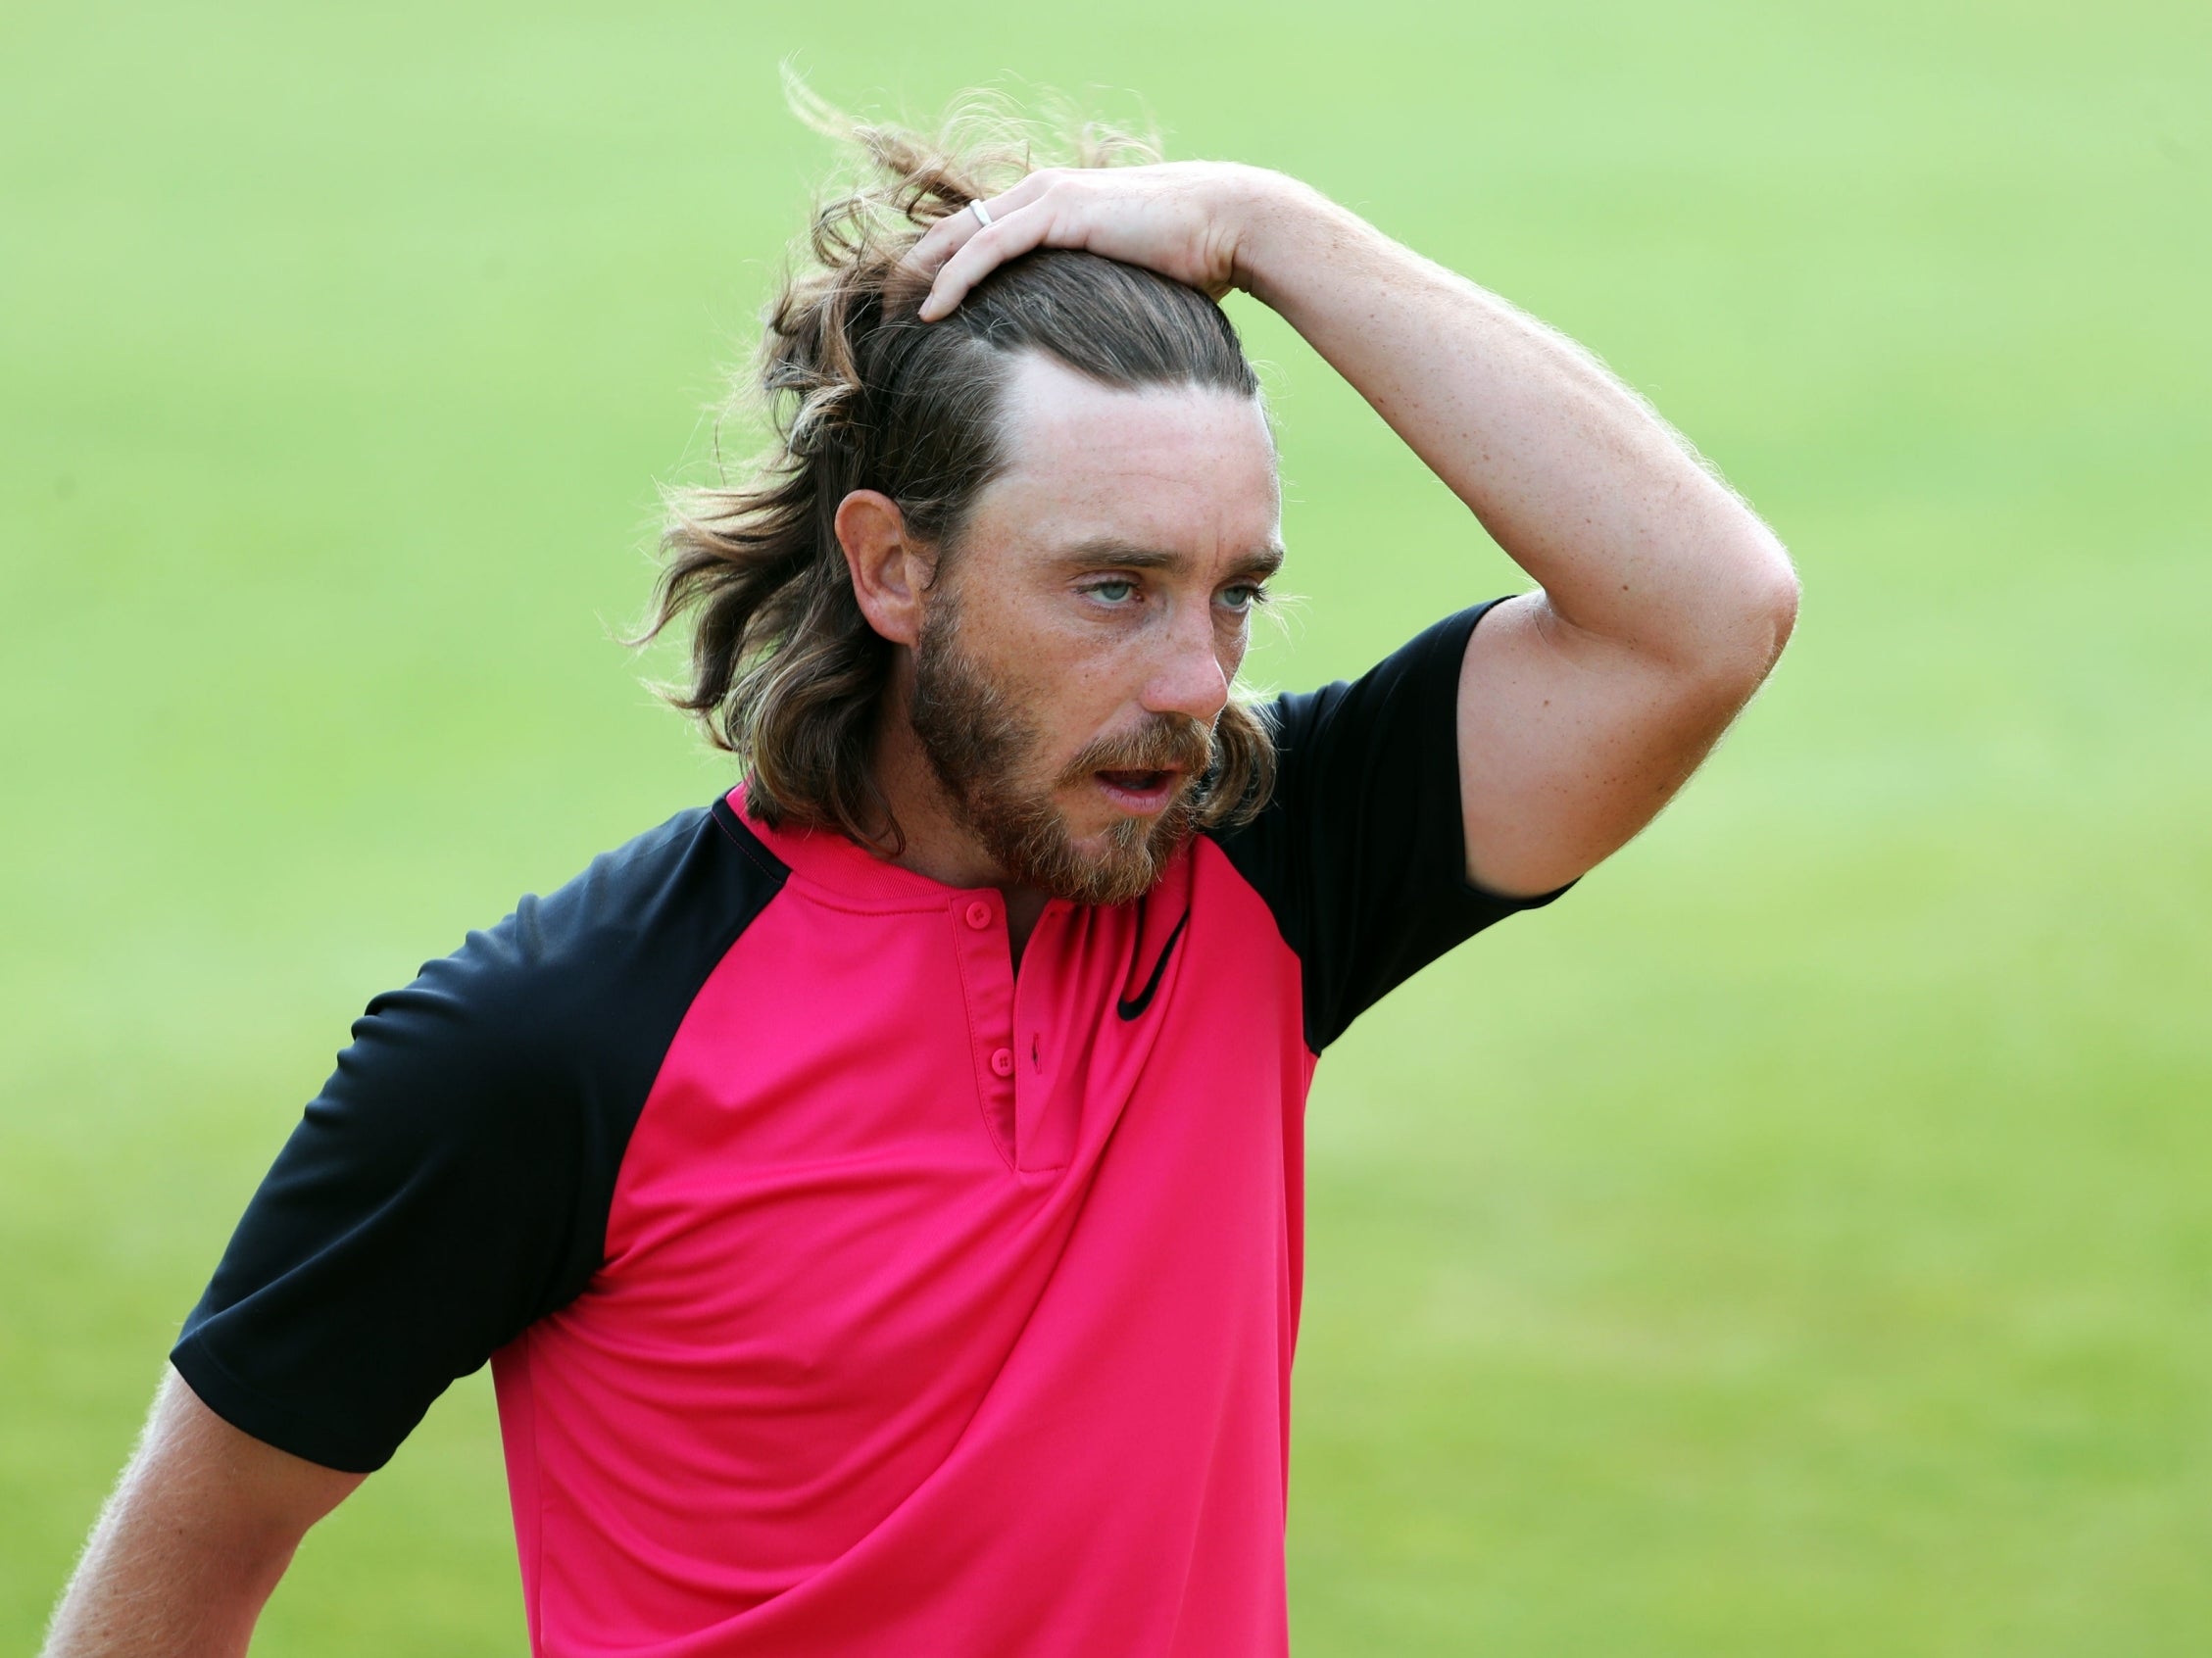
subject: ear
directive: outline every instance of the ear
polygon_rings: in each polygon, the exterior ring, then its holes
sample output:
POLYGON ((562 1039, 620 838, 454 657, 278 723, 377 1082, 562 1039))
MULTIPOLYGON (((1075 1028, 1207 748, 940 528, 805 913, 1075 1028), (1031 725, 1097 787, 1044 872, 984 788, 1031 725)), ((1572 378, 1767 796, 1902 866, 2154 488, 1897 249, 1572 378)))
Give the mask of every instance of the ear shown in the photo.
POLYGON ((909 536, 901 509, 887 496, 872 489, 849 493, 838 507, 833 525, 850 572, 856 599, 871 629, 890 642, 913 646, 919 638, 921 596, 934 571, 934 555, 909 536))

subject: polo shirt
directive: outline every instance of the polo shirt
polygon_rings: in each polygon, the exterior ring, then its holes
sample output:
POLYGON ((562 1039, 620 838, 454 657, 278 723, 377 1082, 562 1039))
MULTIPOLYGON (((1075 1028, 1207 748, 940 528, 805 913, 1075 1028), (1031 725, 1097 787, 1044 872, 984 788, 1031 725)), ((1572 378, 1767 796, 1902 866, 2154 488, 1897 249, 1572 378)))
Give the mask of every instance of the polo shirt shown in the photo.
POLYGON ((770 828, 748 809, 742 786, 639 837, 373 1001, 252 1201, 171 1358, 206 1404, 253 1437, 340 1471, 380 1467, 452 1379, 492 1364, 533 1653, 747 1658, 774 1655, 1283 1655, 1288 1645, 1284 1554, 1292 1370, 1302 1279, 1303 1111, 1316 1056, 1370 1003, 1456 942, 1533 902, 1481 892, 1465 879, 1454 719, 1460 664, 1483 606, 1439 622, 1359 679, 1267 705, 1281 769, 1255 820, 1194 838, 1145 899, 1113 907, 1049 902, 1014 970, 1000 892, 953 888, 881 860, 836 832, 770 828))

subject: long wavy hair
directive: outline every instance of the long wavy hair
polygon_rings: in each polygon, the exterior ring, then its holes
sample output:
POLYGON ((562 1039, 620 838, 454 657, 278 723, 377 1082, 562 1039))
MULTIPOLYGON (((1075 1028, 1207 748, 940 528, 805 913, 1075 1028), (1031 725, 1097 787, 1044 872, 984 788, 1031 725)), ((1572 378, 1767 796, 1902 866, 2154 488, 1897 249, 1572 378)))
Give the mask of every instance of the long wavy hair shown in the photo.
MULTIPOLYGON (((833 527, 838 505, 854 489, 878 489, 898 504, 911 532, 949 558, 979 492, 1004 466, 1001 404, 1015 355, 1038 351, 1108 387, 1194 386, 1258 397, 1259 383, 1229 319, 1206 295, 1149 271, 1077 251, 1040 250, 999 268, 946 319, 924 325, 914 315, 927 285, 901 263, 930 224, 1008 186, 1040 164, 1038 142, 1003 121, 958 116, 935 135, 851 122, 789 82, 794 111, 858 153, 859 180, 821 205, 765 319, 757 365, 736 386, 733 407, 763 410, 773 440, 735 482, 664 492, 664 563, 640 645, 691 616, 690 682, 661 690, 747 768, 748 802, 768 823, 830 827, 897 853, 905 843, 869 764, 895 655, 860 612, 833 527)), ((1268 728, 1240 694, 1215 722, 1213 762, 1194 805, 1199 827, 1249 820, 1272 791, 1275 756, 1268 728)), ((1157 158, 1152 143, 1088 125, 1066 135, 1055 164, 1098 167, 1157 158)))

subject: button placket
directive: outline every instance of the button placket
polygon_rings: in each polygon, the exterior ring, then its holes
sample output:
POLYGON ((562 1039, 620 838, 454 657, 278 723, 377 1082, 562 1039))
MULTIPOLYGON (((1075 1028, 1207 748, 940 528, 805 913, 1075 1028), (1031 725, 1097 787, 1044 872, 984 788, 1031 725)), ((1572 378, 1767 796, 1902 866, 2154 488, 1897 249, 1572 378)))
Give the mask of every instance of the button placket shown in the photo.
POLYGON ((1003 910, 994 894, 974 893, 954 896, 948 906, 975 1065, 976 1084, 985 1124, 1010 1168, 1019 1166, 1017 1115, 1013 1076, 1017 1067, 1012 1049, 1014 986, 1003 910))
POLYGON ((1079 948, 1080 926, 1064 900, 1054 899, 1045 906, 1025 948, 1020 970, 1015 979, 1008 1054, 1012 1075, 1017 1168, 1025 1175, 1047 1176, 1067 1165, 1077 1130, 1076 1099, 1058 1091, 1059 1079, 1054 1050, 1060 997, 1065 993, 1070 951, 1079 948))

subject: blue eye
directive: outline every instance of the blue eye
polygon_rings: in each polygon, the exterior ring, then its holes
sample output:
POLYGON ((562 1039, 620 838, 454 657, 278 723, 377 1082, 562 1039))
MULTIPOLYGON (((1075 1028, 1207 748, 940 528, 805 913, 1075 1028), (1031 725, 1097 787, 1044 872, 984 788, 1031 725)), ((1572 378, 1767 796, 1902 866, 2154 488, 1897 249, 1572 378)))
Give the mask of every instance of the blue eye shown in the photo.
POLYGON ((1245 611, 1263 602, 1265 598, 1264 590, 1255 585, 1244 584, 1224 590, 1221 601, 1233 610, 1245 611))
POLYGON ((1134 583, 1126 579, 1114 578, 1096 583, 1089 588, 1090 593, 1109 604, 1118 604, 1130 597, 1135 591, 1134 583))

